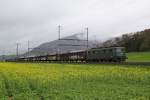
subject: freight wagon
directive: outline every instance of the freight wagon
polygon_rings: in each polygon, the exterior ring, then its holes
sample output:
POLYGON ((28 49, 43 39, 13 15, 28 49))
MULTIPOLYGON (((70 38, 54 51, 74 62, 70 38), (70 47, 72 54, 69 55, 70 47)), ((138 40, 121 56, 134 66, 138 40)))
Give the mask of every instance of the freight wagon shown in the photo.
POLYGON ((84 62, 82 61, 87 62, 122 62, 126 60, 127 59, 125 51, 125 48, 123 47, 110 47, 108 48, 93 48, 88 50, 82 51, 74 51, 60 54, 46 55, 31 57, 25 57, 16 59, 16 61, 65 61, 65 62, 69 61, 70 63, 70 61, 79 62, 77 61, 84 62))

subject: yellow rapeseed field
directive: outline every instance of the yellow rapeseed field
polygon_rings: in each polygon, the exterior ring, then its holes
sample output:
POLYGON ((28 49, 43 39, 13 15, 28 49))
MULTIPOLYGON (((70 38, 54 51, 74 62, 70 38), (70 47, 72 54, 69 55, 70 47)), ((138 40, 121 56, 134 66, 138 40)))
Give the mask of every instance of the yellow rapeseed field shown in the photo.
POLYGON ((0 65, 0 100, 6 100, 10 99, 19 100, 150 100, 150 66, 145 67, 141 66, 135 66, 115 65, 111 65, 89 64, 61 64, 39 63, 41 64, 35 63, 5 63, 1 62, 0 65))

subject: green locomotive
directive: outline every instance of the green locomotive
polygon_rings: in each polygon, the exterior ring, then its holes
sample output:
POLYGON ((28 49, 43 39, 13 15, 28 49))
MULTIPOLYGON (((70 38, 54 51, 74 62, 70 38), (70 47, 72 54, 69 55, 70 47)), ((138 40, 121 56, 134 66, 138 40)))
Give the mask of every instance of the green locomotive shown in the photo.
POLYGON ((106 61, 113 62, 111 61, 118 62, 125 61, 127 59, 125 51, 125 48, 123 47, 110 47, 108 48, 94 48, 89 50, 87 56, 87 60, 90 61, 102 61, 100 62, 106 61))

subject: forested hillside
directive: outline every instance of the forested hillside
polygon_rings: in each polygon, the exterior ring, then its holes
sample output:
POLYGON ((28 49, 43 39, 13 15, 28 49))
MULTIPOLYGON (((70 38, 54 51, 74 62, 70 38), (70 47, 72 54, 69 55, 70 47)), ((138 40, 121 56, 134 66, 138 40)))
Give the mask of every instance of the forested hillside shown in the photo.
POLYGON ((150 51, 150 29, 146 29, 146 30, 138 32, 125 34, 120 37, 118 37, 108 40, 107 41, 103 43, 103 46, 107 47, 110 46, 122 46, 126 47, 126 51, 129 52, 133 52, 146 51, 150 51))

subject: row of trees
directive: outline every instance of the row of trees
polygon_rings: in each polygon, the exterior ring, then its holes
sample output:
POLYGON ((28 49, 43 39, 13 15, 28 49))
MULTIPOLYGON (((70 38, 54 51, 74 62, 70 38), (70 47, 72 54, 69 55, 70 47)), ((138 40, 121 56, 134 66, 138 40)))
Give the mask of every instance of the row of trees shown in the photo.
POLYGON ((108 40, 107 41, 103 43, 103 46, 107 47, 112 46, 121 46, 126 47, 126 51, 129 52, 133 52, 146 51, 150 51, 150 29, 146 29, 146 30, 139 32, 132 33, 128 34, 125 34, 120 37, 118 37, 108 40))

